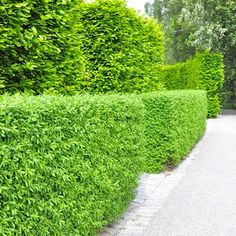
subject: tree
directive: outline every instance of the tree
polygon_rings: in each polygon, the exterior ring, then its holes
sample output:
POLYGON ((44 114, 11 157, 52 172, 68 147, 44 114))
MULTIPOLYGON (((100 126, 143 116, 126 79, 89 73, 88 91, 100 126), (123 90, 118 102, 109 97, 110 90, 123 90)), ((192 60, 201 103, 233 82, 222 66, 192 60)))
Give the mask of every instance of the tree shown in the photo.
POLYGON ((186 8, 182 10, 182 22, 188 25, 188 28, 191 29, 191 33, 188 39, 188 44, 194 47, 198 50, 208 50, 214 52, 222 52, 224 55, 225 65, 226 79, 223 91, 223 98, 225 107, 231 107, 235 106, 236 102, 236 6, 234 0, 206 0, 203 2, 199 0, 190 1, 186 8))
POLYGON ((184 43, 189 36, 190 32, 188 31, 187 26, 180 21, 180 15, 185 3, 184 0, 155 0, 151 7, 149 5, 149 11, 146 7, 146 13, 151 16, 152 16, 162 23, 163 29, 165 33, 166 38, 166 63, 174 63, 179 61, 186 60, 189 56, 194 54, 195 49, 184 43))
POLYGON ((233 103, 236 104, 236 37, 236 6, 234 0, 164 0, 155 0, 152 6, 153 16, 159 20, 163 25, 164 30, 168 39, 167 41, 168 55, 167 60, 171 62, 184 60, 196 51, 202 51, 207 50, 211 52, 223 52, 226 66, 226 81, 224 87, 224 100, 225 106, 232 106, 233 103))

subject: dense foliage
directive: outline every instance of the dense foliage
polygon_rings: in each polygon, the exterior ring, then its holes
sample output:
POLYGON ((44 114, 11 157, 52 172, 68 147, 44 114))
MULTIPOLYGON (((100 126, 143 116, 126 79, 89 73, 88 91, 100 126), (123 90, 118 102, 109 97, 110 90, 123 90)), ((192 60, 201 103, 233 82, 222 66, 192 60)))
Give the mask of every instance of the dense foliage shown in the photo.
POLYGON ((86 96, 64 97, 38 96, 40 97, 2 96, 0 104, 0 140, 1 144, 0 153, 1 160, 0 191, 0 235, 95 235, 97 231, 120 215, 132 198, 141 164, 143 141, 143 103, 136 97, 113 96, 95 97, 86 96))
POLYGON ((165 35, 166 53, 166 59, 167 63, 173 63, 182 61, 186 60, 196 52, 195 48, 189 45, 188 45, 187 41, 190 34, 190 29, 188 29, 187 25, 182 23, 182 16, 181 14, 190 0, 154 0, 153 3, 146 3, 146 11, 148 15, 152 16, 158 20, 162 24, 165 35))
POLYGON ((83 44, 82 48, 87 60, 87 75, 84 79, 82 86, 84 91, 93 92, 138 92, 158 90, 162 88, 161 84, 157 82, 155 84, 152 82, 156 75, 155 74, 153 68, 155 64, 159 64, 163 62, 164 45, 163 45, 164 37, 160 27, 155 20, 139 16, 135 11, 126 7, 126 2, 122 0, 96 0, 91 3, 82 4, 79 10, 81 17, 80 19, 83 25, 83 44))
POLYGON ((207 104, 206 93, 202 91, 170 91, 166 92, 150 93, 141 95, 146 108, 146 117, 145 122, 146 126, 145 130, 146 140, 146 151, 145 155, 146 159, 146 164, 144 168, 146 172, 157 172, 164 169, 166 166, 173 165, 177 165, 184 156, 186 156, 193 146, 204 133, 206 124, 207 104))
POLYGON ((125 93, 136 92, 142 95, 111 95, 97 96, 85 95, 68 97, 58 96, 12 96, 4 95, 0 97, 0 155, 1 159, 0 192, 0 235, 94 235, 107 224, 115 220, 124 210, 133 197, 139 173, 143 171, 158 172, 169 165, 176 165, 189 151, 204 132, 207 109, 206 94, 202 91, 186 91, 143 93, 165 89, 203 89, 208 90, 209 116, 218 114, 219 104, 218 94, 221 87, 223 75, 222 56, 206 54, 199 55, 185 63, 163 66, 164 38, 161 28, 154 20, 137 15, 134 10, 128 9, 124 0, 96 0, 90 3, 81 3, 83 0, 2 0, 0 8, 0 86, 1 92, 24 92, 32 94, 52 93, 73 94, 78 92, 101 93, 121 92, 125 93), (211 105, 211 98, 216 105, 211 105))
POLYGON ((70 97, 52 96, 41 96, 35 97, 23 96, 2 96, 0 104, 0 135, 1 145, 0 154, 1 158, 0 197, 0 216, 1 228, 0 232, 5 235, 94 235, 105 225, 115 220, 124 210, 132 199, 138 176, 141 171, 159 172, 167 165, 172 164, 176 165, 188 152, 204 131, 206 114, 206 99, 205 92, 199 91, 177 91, 175 92, 160 92, 137 95, 74 96, 70 97))
POLYGON ((158 76, 163 78, 161 80, 166 88, 169 90, 188 89, 198 89, 207 91, 208 103, 208 117, 210 118, 215 117, 219 114, 221 106, 221 93, 224 80, 224 69, 223 58, 221 54, 213 54, 206 52, 197 55, 191 59, 185 62, 179 63, 172 65, 159 66, 157 69, 159 69, 158 76))
POLYGON ((223 53, 224 57, 224 61, 226 66, 225 71, 225 83, 223 89, 223 104, 225 108, 235 107, 236 101, 236 37, 236 5, 234 0, 189 0, 185 1, 181 0, 154 0, 154 4, 146 4, 146 10, 150 16, 151 14, 162 23, 164 31, 165 31, 167 48, 167 61, 172 62, 181 61, 185 60, 196 51, 209 50, 212 52, 223 53))
POLYGON ((39 94, 48 90, 60 93, 72 93, 78 89, 78 81, 83 70, 83 59, 80 48, 80 39, 77 33, 81 26, 74 23, 76 14, 72 10, 81 0, 57 0, 53 1, 49 0, 27 0, 23 1, 17 0, 2 0, 0 8, 0 79, 0 92, 2 93, 6 91, 14 93, 19 91, 39 94))

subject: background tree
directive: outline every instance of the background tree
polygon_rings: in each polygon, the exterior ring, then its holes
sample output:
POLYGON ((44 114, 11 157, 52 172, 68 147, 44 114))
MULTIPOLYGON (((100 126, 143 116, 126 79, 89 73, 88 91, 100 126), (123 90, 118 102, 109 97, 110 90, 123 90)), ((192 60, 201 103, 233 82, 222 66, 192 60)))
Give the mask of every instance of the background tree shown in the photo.
POLYGON ((155 0, 151 6, 146 4, 146 13, 151 16, 152 16, 162 23, 163 29, 165 33, 166 47, 166 63, 174 63, 180 61, 186 60, 189 56, 194 54, 195 50, 194 47, 189 46, 187 43, 184 43, 190 34, 186 24, 181 21, 181 17, 182 9, 184 8, 185 4, 184 0, 155 0))
POLYGON ((200 51, 207 50, 213 52, 223 52, 226 68, 226 79, 223 91, 224 107, 233 107, 236 103, 236 23, 236 6, 234 0, 207 0, 203 1, 199 0, 155 0, 149 13, 150 13, 163 24, 163 28, 167 37, 166 43, 167 45, 167 62, 181 61, 194 54, 195 51, 200 51))

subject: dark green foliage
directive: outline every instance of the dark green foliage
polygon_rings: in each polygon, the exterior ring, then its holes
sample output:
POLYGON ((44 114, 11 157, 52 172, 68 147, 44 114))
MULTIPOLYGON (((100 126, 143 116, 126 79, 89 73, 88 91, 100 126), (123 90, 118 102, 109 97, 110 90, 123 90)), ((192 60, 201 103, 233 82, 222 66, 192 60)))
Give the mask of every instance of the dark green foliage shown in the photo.
POLYGON ((207 108, 207 104, 206 93, 203 91, 167 91, 169 92, 149 93, 142 95, 146 110, 146 120, 145 118, 146 128, 145 132, 146 136, 146 154, 145 152, 146 164, 143 171, 150 172, 158 172, 167 166, 172 165, 177 165, 185 155, 186 156, 193 146, 204 133, 206 124, 207 108))
POLYGON ((96 0, 91 3, 82 4, 79 10, 81 17, 80 21, 82 22, 84 28, 83 33, 84 36, 82 48, 87 60, 87 74, 82 83, 82 87, 84 91, 99 93, 110 92, 134 92, 155 91, 164 88, 159 82, 153 83, 153 80, 156 76, 154 70, 154 66, 163 62, 164 47, 163 45, 164 37, 160 27, 155 20, 139 16, 135 11, 126 7, 126 2, 122 0, 96 0))
POLYGON ((0 158, 1 162, 0 169, 0 235, 7 235, 86 235, 93 235, 105 225, 117 218, 126 207, 132 198, 140 168, 143 150, 143 120, 144 108, 141 100, 134 96, 129 97, 119 96, 94 96, 58 97, 42 96, 36 97, 2 96, 0 104, 0 158))
POLYGON ((224 79, 224 69, 223 58, 221 54, 213 54, 206 52, 198 54, 193 58, 185 62, 172 65, 160 66, 158 68, 158 73, 160 78, 161 76, 165 87, 169 90, 190 89, 198 89, 207 91, 208 103, 208 117, 210 118, 215 117, 219 114, 221 106, 221 90, 223 85, 224 79))
POLYGON ((37 94, 47 91, 55 91, 59 93, 72 93, 78 89, 78 82, 81 76, 83 69, 83 59, 80 48, 80 39, 77 33, 81 26, 74 23, 75 14, 73 8, 81 2, 80 0, 27 0, 23 1, 17 0, 1 0, 0 13, 0 93, 7 91, 12 93, 19 92, 27 92, 37 94))
POLYGON ((187 41, 190 35, 190 30, 189 32, 188 24, 183 24, 183 20, 186 16, 184 11, 190 0, 186 1, 180 0, 153 0, 148 6, 145 10, 148 15, 152 16, 160 22, 163 28, 165 36, 165 48, 166 46, 165 61, 168 63, 174 63, 186 60, 196 52, 195 47, 189 45, 187 41))

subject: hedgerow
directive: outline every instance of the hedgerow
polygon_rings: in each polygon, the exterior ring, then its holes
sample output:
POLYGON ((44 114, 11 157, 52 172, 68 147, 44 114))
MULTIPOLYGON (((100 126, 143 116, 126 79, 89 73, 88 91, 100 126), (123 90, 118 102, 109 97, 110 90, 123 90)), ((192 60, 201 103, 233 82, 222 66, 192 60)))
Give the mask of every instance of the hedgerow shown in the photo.
POLYGON ((200 61, 200 79, 201 81, 200 88, 205 90, 207 91, 208 101, 208 117, 215 117, 219 114, 221 107, 221 94, 224 81, 224 70, 223 55, 219 54, 215 54, 206 53, 202 54, 199 54, 196 59, 200 61))
POLYGON ((2 0, 0 8, 0 33, 1 37, 0 50, 0 93, 8 92, 12 93, 19 92, 25 92, 33 94, 40 94, 46 91, 52 91, 58 93, 74 93, 80 88, 79 84, 79 80, 84 72, 83 63, 84 58, 80 48, 81 43, 80 36, 77 32, 81 29, 81 23, 74 21, 78 14, 73 10, 82 0, 23 0, 2 0))
POLYGON ((224 69, 223 58, 221 54, 213 54, 206 52, 204 53, 199 53, 193 58, 185 62, 171 65, 158 66, 156 72, 161 81, 163 82, 165 87, 169 90, 190 89, 198 89, 207 91, 208 103, 208 117, 210 118, 215 117, 219 114, 221 106, 221 90, 223 85, 224 79, 224 69))
POLYGON ((146 172, 158 172, 162 170, 167 166, 172 165, 177 165, 185 155, 186 156, 193 146, 204 133, 206 124, 207 108, 207 104, 206 93, 203 91, 166 91, 168 92, 149 93, 141 95, 146 108, 145 127, 146 142, 145 155, 145 165, 143 170, 146 172))
POLYGON ((90 3, 85 3, 80 6, 78 10, 83 28, 81 35, 83 35, 83 42, 82 49, 86 58, 86 64, 87 74, 82 81, 82 87, 83 91, 95 93, 118 92, 135 92, 156 91, 164 88, 160 82, 152 83, 156 75, 154 70, 155 64, 163 64, 164 50, 164 36, 160 26, 155 20, 146 18, 138 15, 134 10, 127 8, 125 0, 96 0, 90 3))
POLYGON ((0 151, 1 165, 0 190, 0 218, 1 226, 0 233, 6 235, 94 235, 107 224, 115 220, 124 210, 132 199, 137 182, 137 178, 141 171, 158 172, 170 164, 176 165, 188 152, 203 133, 205 128, 206 110, 206 94, 201 91, 176 91, 170 92, 151 93, 140 95, 75 96, 71 97, 53 96, 40 96, 36 97, 24 96, 2 96, 0 100, 0 135, 1 147, 0 151))
POLYGON ((0 190, 0 235, 95 235, 103 226, 117 218, 124 210, 132 198, 142 163, 144 135, 144 124, 143 120, 144 108, 141 100, 134 96, 129 97, 115 96, 77 96, 73 97, 51 96, 26 97, 18 96, 2 96, 0 103, 0 139, 1 143, 0 154, 1 163, 0 190))

